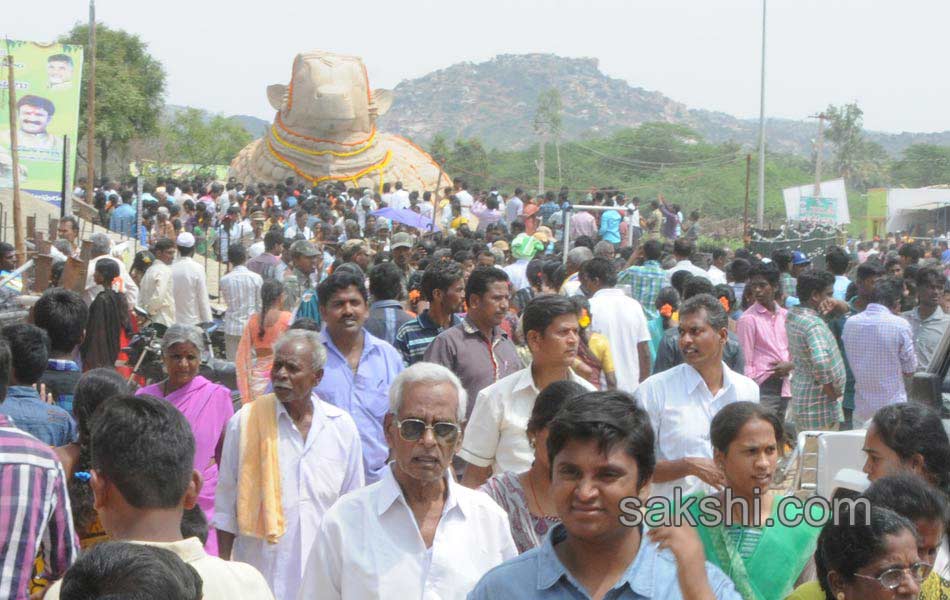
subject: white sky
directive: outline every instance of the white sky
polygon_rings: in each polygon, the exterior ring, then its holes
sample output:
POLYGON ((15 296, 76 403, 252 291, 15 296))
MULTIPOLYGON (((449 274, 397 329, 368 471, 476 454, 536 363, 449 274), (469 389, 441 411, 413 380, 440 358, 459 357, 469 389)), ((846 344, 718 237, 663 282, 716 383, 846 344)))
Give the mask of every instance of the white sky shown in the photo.
MULTIPOLYGON (((363 56, 373 87, 388 87, 460 61, 484 61, 499 53, 549 52, 572 57, 597 57, 603 72, 697 108, 717 110, 743 117, 758 117, 762 0, 384 0, 266 0, 159 0, 97 0, 98 21, 139 34, 169 74, 166 101, 231 114, 252 114, 269 120, 273 115, 265 99, 265 85, 286 82, 295 53, 317 48, 363 56)), ((802 119, 830 104, 858 101, 865 114, 865 128, 886 131, 950 131, 950 79, 945 76, 947 24, 950 20, 950 1, 929 0, 768 0, 766 115, 802 119)), ((4 5, 0 36, 37 41, 48 41, 89 17, 85 0, 8 0, 4 5)))

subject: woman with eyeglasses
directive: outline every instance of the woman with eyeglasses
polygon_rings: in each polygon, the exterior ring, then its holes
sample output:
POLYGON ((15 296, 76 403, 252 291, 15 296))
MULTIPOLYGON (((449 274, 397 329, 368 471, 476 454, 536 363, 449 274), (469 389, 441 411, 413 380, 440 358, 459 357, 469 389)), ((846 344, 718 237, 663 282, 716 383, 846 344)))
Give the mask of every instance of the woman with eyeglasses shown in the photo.
POLYGON ((857 502, 853 509, 843 504, 836 519, 829 520, 820 534, 815 559, 822 596, 815 590, 803 595, 799 589, 788 599, 802 600, 816 598, 827 600, 917 600, 921 590, 921 583, 931 574, 931 566, 921 560, 918 554, 917 533, 912 522, 893 511, 867 502, 857 502))
MULTIPOLYGON (((863 469, 872 483, 885 476, 903 473, 912 473, 922 478, 941 492, 950 504, 950 440, 937 411, 925 405, 916 403, 901 403, 887 406, 875 412, 867 431, 863 450, 867 458, 863 469)), ((945 537, 933 562, 934 570, 943 581, 950 581, 950 548, 945 537)))
POLYGON ((568 380, 553 382, 542 390, 536 399, 527 426, 527 435, 534 452, 534 460, 529 470, 522 473, 503 472, 492 477, 479 488, 491 497, 507 512, 510 523, 512 536, 519 553, 523 553, 540 545, 549 529, 559 522, 554 504, 548 493, 550 485, 550 466, 547 449, 548 425, 560 409, 571 399, 588 391, 579 384, 568 380))
POLYGON ((730 505, 733 524, 723 523, 708 527, 702 520, 713 516, 727 518, 724 514, 700 514, 700 502, 693 503, 689 510, 698 523, 697 530, 708 561, 723 570, 732 580, 744 600, 782 600, 792 591, 805 570, 814 551, 820 529, 805 521, 792 526, 780 520, 780 509, 790 518, 797 518, 796 512, 782 508, 782 496, 769 491, 776 468, 783 431, 782 421, 776 414, 757 402, 737 402, 723 407, 711 421, 710 434, 715 462, 725 477, 725 490, 717 495, 718 507, 730 506, 727 491, 735 501, 730 505), (759 515, 753 514, 752 509, 760 505, 759 515))
MULTIPOLYGON (((938 550, 946 534, 946 523, 948 516, 948 505, 942 494, 920 477, 909 473, 880 478, 865 491, 865 496, 871 503, 894 511, 913 522, 917 533, 918 555, 921 561, 930 565, 934 563, 938 550)), ((939 577, 936 571, 932 571, 921 585, 921 600, 942 600, 950 598, 950 584, 939 577)))

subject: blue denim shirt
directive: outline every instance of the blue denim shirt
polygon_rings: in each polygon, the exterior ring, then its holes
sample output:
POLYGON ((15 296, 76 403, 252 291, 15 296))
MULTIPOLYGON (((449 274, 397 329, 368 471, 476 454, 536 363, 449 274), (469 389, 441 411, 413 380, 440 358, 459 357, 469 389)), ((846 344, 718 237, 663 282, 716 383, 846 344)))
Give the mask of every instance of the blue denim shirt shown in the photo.
POLYGON ((122 204, 114 209, 110 220, 109 229, 129 237, 134 237, 136 221, 136 209, 129 204, 122 204))
POLYGON ((362 353, 355 376, 342 354, 333 343, 325 329, 321 334, 327 355, 323 378, 314 390, 320 398, 348 412, 356 423, 362 443, 365 479, 367 484, 377 481, 385 467, 389 451, 383 428, 384 417, 389 411, 388 391, 391 383, 403 368, 403 362, 400 355, 393 347, 364 330, 364 341, 362 353))
POLYGON ((78 436, 77 428, 72 418, 68 412, 56 405, 47 404, 41 400, 38 391, 29 386, 11 386, 8 390, 6 399, 0 405, 0 412, 10 417, 17 428, 30 434, 47 444, 54 447, 62 446, 75 441, 78 436))
MULTIPOLYGON (((590 598, 584 588, 562 564, 555 553, 554 545, 566 538, 566 529, 560 524, 552 528, 542 545, 504 563, 487 572, 468 596, 468 600, 492 600, 504 598, 559 600, 584 600, 590 598)), ((604 600, 680 600, 682 596, 678 584, 675 560, 669 551, 660 551, 657 545, 644 536, 638 553, 616 585, 604 596, 604 600)), ((707 562, 706 569, 710 585, 718 600, 742 600, 731 580, 718 568, 707 562)))

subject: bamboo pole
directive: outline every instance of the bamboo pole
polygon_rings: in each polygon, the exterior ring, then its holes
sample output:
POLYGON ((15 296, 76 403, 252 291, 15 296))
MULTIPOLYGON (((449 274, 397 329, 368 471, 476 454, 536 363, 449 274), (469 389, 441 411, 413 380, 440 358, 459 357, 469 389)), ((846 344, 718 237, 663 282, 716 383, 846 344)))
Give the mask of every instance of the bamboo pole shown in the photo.
POLYGON ((95 140, 95 91, 96 63, 96 34, 95 5, 94 0, 90 0, 89 11, 89 50, 90 54, 89 73, 87 92, 87 175, 85 203, 95 206, 95 188, 94 181, 95 173, 94 162, 95 140))
POLYGON ((14 244, 17 264, 23 264, 26 258, 26 250, 24 236, 24 225, 21 207, 19 176, 18 133, 16 102, 14 64, 14 56, 9 54, 7 58, 8 74, 7 78, 8 86, 9 116, 10 137, 12 161, 13 204, 14 238, 14 244))

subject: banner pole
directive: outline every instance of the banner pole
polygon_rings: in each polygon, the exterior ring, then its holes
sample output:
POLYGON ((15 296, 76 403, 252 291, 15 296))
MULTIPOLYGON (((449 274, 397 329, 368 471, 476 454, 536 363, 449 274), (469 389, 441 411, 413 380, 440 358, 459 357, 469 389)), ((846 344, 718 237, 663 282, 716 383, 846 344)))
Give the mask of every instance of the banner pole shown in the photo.
POLYGON ((23 231, 24 225, 21 207, 19 172, 18 130, 16 102, 16 93, 14 67, 14 58, 12 54, 8 54, 7 59, 8 72, 7 77, 8 89, 10 141, 11 145, 13 194, 12 203, 13 209, 14 243, 17 264, 23 264, 26 257, 26 250, 23 231))
POLYGON ((87 92, 87 177, 85 202, 95 207, 95 186, 94 181, 95 173, 94 162, 95 140, 95 88, 96 66, 96 34, 95 5, 94 0, 90 0, 89 9, 89 40, 90 64, 87 92))
POLYGON ((62 177, 62 195, 60 211, 60 220, 69 213, 67 204, 71 199, 71 187, 69 181, 69 168, 70 146, 69 135, 63 135, 63 154, 62 177))

